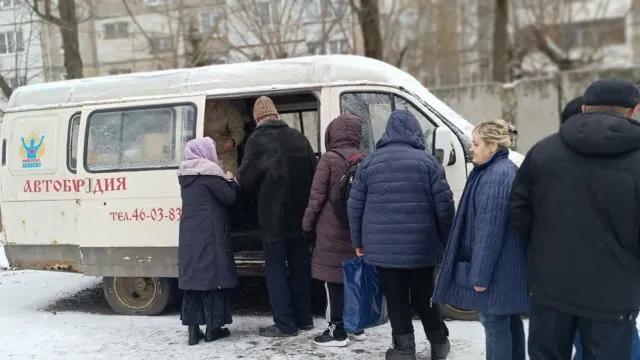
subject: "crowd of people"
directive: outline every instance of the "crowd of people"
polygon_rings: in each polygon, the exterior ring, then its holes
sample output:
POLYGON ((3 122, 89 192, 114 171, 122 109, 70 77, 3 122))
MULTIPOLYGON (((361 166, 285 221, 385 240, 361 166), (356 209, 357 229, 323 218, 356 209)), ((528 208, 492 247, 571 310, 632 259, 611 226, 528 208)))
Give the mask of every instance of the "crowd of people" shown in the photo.
MULTIPOLYGON (((229 290, 238 285, 227 209, 234 201, 238 187, 257 194, 259 224, 265 256, 266 279, 274 324, 258 331, 264 337, 291 337, 314 328, 310 307, 310 286, 312 277, 326 283, 328 328, 313 339, 318 346, 347 346, 350 340, 365 341, 365 331, 348 335, 343 323, 344 289, 342 262, 360 256, 375 267, 386 299, 393 346, 385 353, 385 360, 417 360, 412 312, 417 311, 427 337, 432 360, 446 359, 450 351, 449 333, 436 302, 479 312, 486 338, 486 358, 494 360, 525 360, 528 354, 531 360, 571 360, 574 344, 578 360, 626 360, 638 357, 636 319, 640 305, 640 122, 632 119, 640 100, 640 92, 634 84, 620 79, 596 80, 581 97, 569 103, 563 113, 560 131, 540 141, 528 153, 519 169, 508 157, 515 130, 503 120, 483 121, 472 129, 473 166, 457 209, 442 164, 425 149, 424 133, 412 112, 394 110, 374 151, 365 155, 361 150, 362 122, 356 115, 344 114, 333 120, 325 130, 325 151, 318 161, 307 138, 281 120, 271 98, 259 97, 252 112, 258 125, 246 142, 242 161, 235 174, 220 167, 215 141, 208 137, 188 141, 178 175, 182 191, 183 210, 179 243, 179 287, 185 291, 181 315, 183 325, 188 326, 188 343, 210 342, 230 335, 226 325, 232 323, 229 290), (529 319, 528 340, 522 316, 527 312, 529 319), (345 195, 345 177, 351 180, 345 195)), ((233 149, 241 136, 229 136, 227 146, 233 149)))

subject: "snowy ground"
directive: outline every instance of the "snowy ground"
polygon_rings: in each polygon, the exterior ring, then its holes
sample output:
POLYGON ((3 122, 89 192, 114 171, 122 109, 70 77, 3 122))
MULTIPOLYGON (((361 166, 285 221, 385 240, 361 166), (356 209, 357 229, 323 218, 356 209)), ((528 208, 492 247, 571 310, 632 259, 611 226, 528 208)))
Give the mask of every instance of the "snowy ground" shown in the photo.
MULTIPOLYGON (((318 331, 303 333, 296 338, 282 339, 267 339, 256 336, 256 329, 261 326, 270 325, 270 318, 263 316, 242 316, 234 318, 235 322, 231 327, 232 337, 223 340, 194 346, 186 346, 185 328, 181 326, 177 314, 155 317, 130 317, 114 315, 104 315, 81 312, 42 310, 78 292, 89 289, 96 292, 98 279, 75 274, 31 271, 0 271, 0 359, 66 359, 142 359, 165 360, 178 358, 191 359, 363 359, 381 359, 390 342, 390 330, 388 325, 368 331, 369 340, 359 343, 352 342, 349 347, 341 349, 322 349, 312 344, 311 339, 318 331)), ((484 337, 480 323, 449 322, 452 345, 451 360, 476 360, 484 358, 484 337)), ((422 331, 418 331, 420 359, 429 359, 425 336, 422 331)), ((317 319, 316 325, 319 329, 325 325, 322 319, 317 319)))

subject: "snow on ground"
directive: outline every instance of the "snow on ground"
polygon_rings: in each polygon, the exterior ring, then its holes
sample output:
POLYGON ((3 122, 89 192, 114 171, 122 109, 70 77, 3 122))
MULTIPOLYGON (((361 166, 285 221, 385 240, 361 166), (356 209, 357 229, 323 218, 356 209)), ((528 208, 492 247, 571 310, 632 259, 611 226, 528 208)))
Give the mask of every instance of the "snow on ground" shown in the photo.
MULTIPOLYGON (((340 349, 317 348, 310 340, 326 325, 322 319, 316 319, 317 330, 303 333, 299 337, 284 339, 271 339, 261 338, 256 335, 258 327, 272 324, 268 317, 247 316, 236 317, 230 327, 232 334, 230 338, 194 346, 186 346, 186 329, 181 325, 177 315, 150 317, 138 317, 92 314, 76 312, 54 312, 42 310, 55 301, 85 289, 97 286, 98 279, 75 274, 31 271, 0 271, 0 359, 45 359, 50 360, 97 359, 141 359, 166 360, 179 358, 190 359, 269 359, 273 360, 292 359, 384 359, 384 353, 390 344, 390 325, 368 330, 368 340, 359 343, 353 342, 348 347, 340 349)), ((476 360, 484 358, 484 334, 480 324, 473 322, 448 322, 452 344, 451 360, 476 360)), ((416 322, 418 346, 421 359, 430 359, 426 340, 420 325, 416 322)))

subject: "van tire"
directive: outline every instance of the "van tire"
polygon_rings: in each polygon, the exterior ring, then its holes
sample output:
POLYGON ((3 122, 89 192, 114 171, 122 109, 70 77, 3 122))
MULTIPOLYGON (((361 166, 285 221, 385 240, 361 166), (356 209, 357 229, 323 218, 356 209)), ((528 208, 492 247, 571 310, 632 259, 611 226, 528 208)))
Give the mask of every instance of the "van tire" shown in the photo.
POLYGON ((139 315, 152 316, 159 315, 171 305, 174 291, 174 281, 170 278, 116 277, 103 277, 103 291, 106 299, 111 308, 117 313, 121 315, 139 315))
MULTIPOLYGON (((456 320, 461 321, 479 321, 479 313, 470 310, 460 309, 447 304, 437 304, 440 308, 441 314, 444 319, 456 320)), ((438 283, 437 282, 437 276, 439 276, 440 266, 436 266, 436 271, 434 277, 434 284, 438 283)))

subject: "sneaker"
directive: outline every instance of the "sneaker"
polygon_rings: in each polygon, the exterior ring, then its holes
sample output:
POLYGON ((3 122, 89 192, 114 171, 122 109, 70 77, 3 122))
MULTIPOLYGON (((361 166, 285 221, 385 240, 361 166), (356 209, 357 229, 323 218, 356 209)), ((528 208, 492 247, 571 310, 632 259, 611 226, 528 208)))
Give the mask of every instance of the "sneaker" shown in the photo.
POLYGON ((367 339, 367 336, 363 330, 360 331, 355 333, 349 334, 349 335, 353 340, 358 341, 363 341, 367 339))
POLYGON ((328 347, 344 347, 348 345, 349 341, 346 332, 343 330, 337 330, 335 325, 330 325, 324 332, 323 334, 314 338, 314 343, 319 346, 328 347))
POLYGON ((294 337, 298 335, 298 331, 297 330, 292 333, 286 333, 282 332, 274 323, 274 325, 264 328, 259 329, 259 335, 263 337, 270 337, 274 338, 285 337, 294 337))

